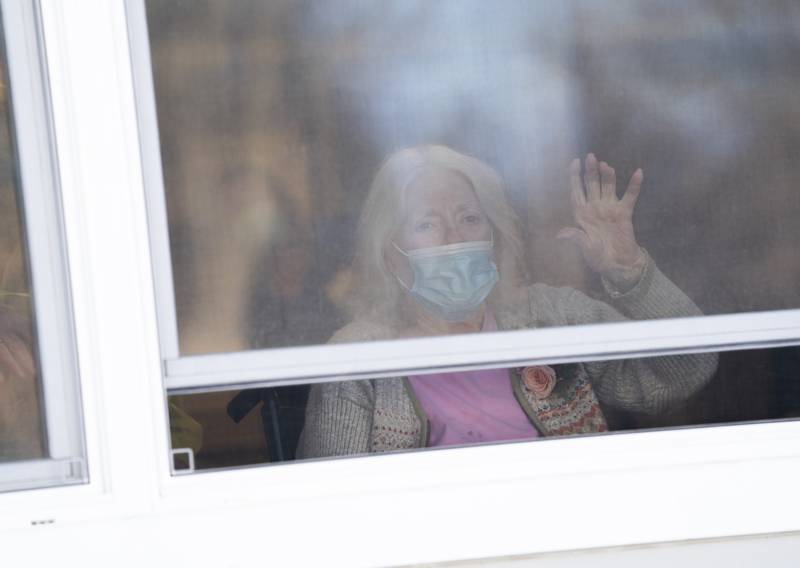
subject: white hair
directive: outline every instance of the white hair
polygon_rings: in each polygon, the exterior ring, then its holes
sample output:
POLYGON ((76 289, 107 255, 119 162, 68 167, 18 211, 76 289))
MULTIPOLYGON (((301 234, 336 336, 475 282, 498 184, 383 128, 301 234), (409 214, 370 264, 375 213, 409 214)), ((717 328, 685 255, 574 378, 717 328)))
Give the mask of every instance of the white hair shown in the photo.
POLYGON ((354 265, 356 281, 351 302, 354 316, 393 326, 403 324, 408 318, 403 309, 403 291, 386 261, 387 250, 393 236, 404 221, 406 188, 425 171, 433 169, 450 171, 466 179, 472 188, 493 229, 495 251, 494 256, 501 278, 487 301, 491 304, 502 300, 520 286, 524 278, 522 258, 522 241, 518 218, 508 203, 502 178, 494 169, 479 160, 440 145, 426 145, 400 150, 390 155, 381 166, 372 183, 359 220, 358 241, 354 265))

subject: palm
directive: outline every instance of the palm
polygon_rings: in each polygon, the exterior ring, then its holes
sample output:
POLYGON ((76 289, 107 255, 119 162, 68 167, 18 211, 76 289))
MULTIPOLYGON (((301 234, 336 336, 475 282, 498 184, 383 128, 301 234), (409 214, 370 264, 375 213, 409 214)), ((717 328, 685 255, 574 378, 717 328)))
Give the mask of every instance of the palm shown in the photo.
POLYGON ((586 158, 584 175, 581 179, 581 165, 579 160, 574 160, 569 168, 569 180, 574 220, 578 227, 564 228, 559 233, 558 237, 568 239, 578 244, 588 265, 600 274, 616 280, 620 273, 637 266, 643 254, 636 241, 632 221, 633 210, 640 191, 643 178, 642 170, 637 170, 633 175, 625 193, 621 198, 617 198, 615 170, 603 162, 598 163, 594 155, 590 154, 586 158))

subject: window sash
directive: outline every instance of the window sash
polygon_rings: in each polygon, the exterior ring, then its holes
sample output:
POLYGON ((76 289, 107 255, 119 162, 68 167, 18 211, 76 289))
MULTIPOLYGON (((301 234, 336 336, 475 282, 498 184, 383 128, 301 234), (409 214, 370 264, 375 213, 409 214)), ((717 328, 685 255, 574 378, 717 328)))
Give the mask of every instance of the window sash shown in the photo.
MULTIPOLYGON (((29 266, 39 354, 39 375, 41 380, 44 420, 46 427, 46 454, 57 464, 59 460, 82 460, 85 450, 83 435, 81 404, 77 382, 77 366, 72 325, 62 210, 57 191, 55 155, 48 102, 49 98, 48 87, 42 60, 42 49, 37 12, 34 3, 2 0, 3 22, 11 87, 12 127, 19 177, 20 192, 29 266)), ((73 481, 86 479, 86 469, 82 467, 73 470, 73 481)), ((28 485, 24 467, 16 468, 22 475, 20 482, 28 485)), ((2 476, 7 481, 10 470, 2 476)))
POLYGON ((179 342, 168 227, 168 220, 160 148, 160 141, 146 15, 144 0, 125 1, 126 13, 139 135, 142 171, 146 197, 147 215, 149 222, 150 252, 152 259, 160 347, 163 359, 171 359, 179 357, 179 342))
POLYGON ((491 335, 427 338, 340 345, 315 345, 228 353, 180 356, 167 216, 153 80, 144 0, 131 0, 126 3, 148 215, 161 351, 165 369, 165 385, 169 391, 209 390, 261 384, 276 385, 328 381, 349 378, 372 378, 435 370, 509 366, 534 362, 560 362, 746 348, 779 346, 800 343, 800 310, 792 310, 707 316, 701 318, 630 322, 498 333, 491 335))

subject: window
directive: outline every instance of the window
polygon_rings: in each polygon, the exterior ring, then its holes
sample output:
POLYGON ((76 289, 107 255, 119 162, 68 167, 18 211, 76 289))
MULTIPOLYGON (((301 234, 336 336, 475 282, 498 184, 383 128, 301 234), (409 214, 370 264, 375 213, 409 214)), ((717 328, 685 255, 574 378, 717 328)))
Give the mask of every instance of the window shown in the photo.
POLYGON ((0 215, 2 219, 0 236, 0 385, 0 491, 86 482, 88 473, 85 455, 64 260, 59 205, 56 196, 45 93, 37 44, 22 23, 27 12, 18 5, 4 5, 0 54, 0 108, 0 215))
MULTIPOLYGON (((780 416, 779 391, 792 380, 792 346, 798 342, 797 313, 791 310, 720 313, 710 309, 696 289, 690 289, 651 242, 643 242, 657 266, 709 315, 502 332, 331 344, 310 337, 307 344, 250 349, 219 343, 209 353, 181 351, 178 320, 165 195, 159 126, 144 2, 111 3, 95 0, 73 5, 41 0, 62 191, 92 482, 83 486, 3 494, 1 523, 14 508, 27 529, 15 531, 5 550, 56 562, 73 550, 89 563, 116 554, 121 535, 143 544, 131 553, 146 562, 152 559, 226 563, 252 558, 252 549, 230 543, 265 542, 265 553, 277 564, 409 564, 560 550, 799 530, 793 487, 800 472, 797 420, 753 424, 752 420, 780 416), (745 418, 747 424, 554 439, 546 442, 495 444, 348 459, 330 459, 221 471, 232 465, 265 461, 253 450, 269 453, 258 411, 246 415, 254 434, 247 439, 225 413, 225 406, 242 390, 296 388, 344 379, 355 380, 466 370, 568 365, 719 352, 718 370, 704 391, 690 397, 673 421, 658 413, 656 425, 636 416, 618 428, 692 424, 698 408, 705 424, 745 418), (170 475, 165 387, 171 402, 203 428, 203 446, 194 455, 196 469, 217 469, 213 473, 170 475), (210 464, 210 429, 223 419, 229 430, 218 435, 216 465, 210 464), (161 353, 157 349, 154 298, 158 298, 161 353), (146 178, 150 210, 146 217, 140 176, 146 178), (473 519, 493 519, 478 536, 473 519), (29 526, 36 519, 56 520, 45 529, 29 526), (147 242, 147 216, 153 233, 147 242)), ((231 18, 211 4, 195 3, 185 19, 217 14, 231 30, 257 17, 231 18)), ((651 166, 644 162, 645 183, 634 220, 637 230, 648 231, 640 220, 653 196, 651 166)), ((736 25, 693 24, 694 4, 682 24, 665 27, 698 32, 736 29, 736 25)), ((460 146, 501 172, 512 190, 512 176, 500 160, 460 146)), ((571 257, 578 276, 584 269, 579 253, 564 243, 555 266, 571 257)), ((189 451, 175 454, 174 472, 191 470, 189 451)), ((552 193, 569 221, 569 200, 562 188, 552 193)), ((172 449, 190 448, 195 425, 185 420, 187 436, 172 449)), ((755 28, 763 25, 774 6, 744 21, 755 28)), ((573 4, 583 18, 598 18, 591 4, 573 4)), ((578 142, 574 152, 593 150, 606 159, 596 142, 578 142)), ((515 202, 515 211, 527 223, 528 208, 515 202)), ((532 21, 548 13, 531 3, 532 21)), ((792 21, 792 6, 785 6, 781 18, 792 21)), ((626 24, 621 38, 638 38, 626 24)), ((603 283, 594 279, 595 290, 604 295, 603 283)), ((558 164, 560 185, 567 164, 558 164)), ((729 556, 743 550, 731 545, 729 556)), ((609 159, 620 171, 627 166, 609 159)))
MULTIPOLYGON (((577 1, 554 7, 513 1, 500 7, 449 2, 386 6, 264 3, 224 7, 145 3, 152 67, 149 113, 157 115, 159 140, 149 137, 148 157, 159 147, 163 176, 151 183, 152 233, 158 256, 160 317, 175 447, 199 448, 203 428, 189 408, 206 415, 214 407, 218 425, 263 402, 266 438, 271 404, 279 417, 277 392, 291 393, 291 420, 301 422, 309 381, 403 377, 460 368, 496 369, 580 361, 589 370, 599 358, 660 354, 704 363, 666 379, 683 384, 685 403, 722 376, 737 383, 726 356, 717 373, 715 351, 754 343, 759 326, 773 334, 772 344, 796 341, 796 329, 774 333, 776 316, 792 322, 797 306, 794 208, 795 164, 783 149, 793 147, 793 129, 781 117, 793 111, 792 89, 764 77, 793 77, 796 42, 777 6, 754 23, 745 4, 708 2, 687 12, 645 3, 605 10, 577 1), (468 321, 451 306, 454 291, 441 303, 443 278, 462 285, 468 279, 472 296, 486 292, 471 309, 476 325, 428 325, 418 310, 444 321, 468 321), (479 263, 483 252, 471 249, 442 269, 439 246, 465 242, 490 250, 492 264, 465 276, 457 262, 479 263), (518 330, 488 342, 476 335, 485 312, 499 331, 518 330), (250 384, 282 390, 196 394, 250 384), (601 324, 602 331, 557 329, 580 324, 601 324), (628 323, 614 330, 618 319, 669 321, 628 323)), ((691 423, 755 418, 759 413, 717 413, 709 408, 691 423)), ((250 419, 250 449, 260 437, 257 420, 250 419)), ((224 438, 230 449, 241 443, 232 430, 224 438)), ((250 450, 241 449, 243 464, 258 460, 250 450)), ((649 425, 670 424, 664 415, 649 425)))

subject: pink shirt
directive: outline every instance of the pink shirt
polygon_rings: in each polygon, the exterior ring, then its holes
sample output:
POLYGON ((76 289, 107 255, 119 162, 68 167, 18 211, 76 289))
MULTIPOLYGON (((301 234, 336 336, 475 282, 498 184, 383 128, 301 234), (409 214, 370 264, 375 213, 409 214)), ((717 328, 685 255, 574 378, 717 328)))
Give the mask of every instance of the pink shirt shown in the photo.
MULTIPOLYGON (((444 373, 410 376, 409 381, 430 422, 430 446, 440 446, 534 438, 540 436, 515 398, 508 369, 487 370, 444 373)), ((487 311, 481 331, 493 331, 497 329, 494 316, 487 311)))

